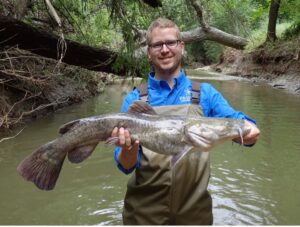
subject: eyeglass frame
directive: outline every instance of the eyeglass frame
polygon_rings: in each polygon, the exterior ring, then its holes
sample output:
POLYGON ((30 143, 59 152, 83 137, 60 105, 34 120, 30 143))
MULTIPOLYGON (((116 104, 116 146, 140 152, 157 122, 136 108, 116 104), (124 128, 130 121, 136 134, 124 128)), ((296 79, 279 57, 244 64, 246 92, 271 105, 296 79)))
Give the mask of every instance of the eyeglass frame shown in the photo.
POLYGON ((159 51, 163 48, 164 44, 168 49, 175 49, 182 40, 178 39, 174 40, 170 40, 162 41, 155 42, 157 43, 148 44, 148 47, 152 48, 155 51, 159 51), (166 43, 169 42, 173 42, 171 41, 176 41, 176 46, 175 44, 173 48, 173 45, 172 47, 168 46, 171 45, 166 43), (155 49, 156 48, 152 46, 156 44, 158 45, 159 43, 159 48, 155 49))

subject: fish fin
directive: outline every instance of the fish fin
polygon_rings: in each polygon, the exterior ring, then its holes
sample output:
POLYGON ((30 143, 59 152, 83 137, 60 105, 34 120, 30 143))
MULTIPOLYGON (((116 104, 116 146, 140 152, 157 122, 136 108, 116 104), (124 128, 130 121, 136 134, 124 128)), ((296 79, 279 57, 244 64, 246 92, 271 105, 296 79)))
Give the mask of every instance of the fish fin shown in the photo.
POLYGON ((119 141, 119 137, 110 137, 106 139, 105 144, 108 145, 115 145, 117 141, 118 142, 119 141))
POLYGON ((73 150, 68 152, 68 160, 72 163, 79 163, 83 161, 90 156, 95 149, 98 144, 99 143, 94 143, 96 144, 89 144, 84 146, 78 147, 74 149, 73 150))
POLYGON ((185 148, 175 155, 173 156, 170 163, 172 169, 188 152, 194 147, 190 146, 185 146, 185 148))
POLYGON ((147 102, 139 100, 137 100, 133 102, 129 107, 127 112, 132 113, 142 113, 152 115, 157 115, 156 111, 150 106, 147 102))
POLYGON ((65 158, 65 156, 62 157, 61 160, 50 161, 43 157, 44 152, 47 148, 46 144, 28 156, 18 165, 17 170, 18 174, 22 176, 25 180, 33 182, 39 189, 46 190, 51 190, 54 188, 60 172, 65 158))
POLYGON ((64 134, 73 128, 80 120, 73 120, 75 121, 71 121, 63 125, 59 128, 59 134, 62 134, 60 135, 64 134))
POLYGON ((202 113, 198 105, 189 105, 187 113, 188 118, 189 117, 196 117, 200 118, 198 117, 202 116, 202 113))

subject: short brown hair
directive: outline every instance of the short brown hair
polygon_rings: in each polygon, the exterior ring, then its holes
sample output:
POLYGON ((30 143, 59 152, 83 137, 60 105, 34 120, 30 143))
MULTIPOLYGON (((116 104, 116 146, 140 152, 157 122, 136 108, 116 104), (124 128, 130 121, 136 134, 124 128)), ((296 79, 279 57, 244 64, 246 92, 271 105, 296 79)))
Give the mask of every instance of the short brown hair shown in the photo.
POLYGON ((159 17, 151 23, 147 31, 146 38, 147 45, 149 45, 151 41, 150 38, 151 32, 152 32, 154 28, 174 28, 176 29, 177 37, 180 41, 181 39, 181 34, 179 29, 177 25, 173 21, 166 18, 160 17, 159 17))

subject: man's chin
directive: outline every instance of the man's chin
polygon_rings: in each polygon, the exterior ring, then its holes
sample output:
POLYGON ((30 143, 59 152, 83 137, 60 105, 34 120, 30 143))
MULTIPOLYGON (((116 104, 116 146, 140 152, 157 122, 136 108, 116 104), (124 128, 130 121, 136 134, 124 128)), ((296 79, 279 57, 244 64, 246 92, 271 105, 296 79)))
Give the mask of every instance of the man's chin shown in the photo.
POLYGON ((176 71, 177 68, 173 66, 174 67, 170 66, 168 67, 164 66, 166 67, 161 67, 160 66, 159 71, 164 74, 169 74, 170 76, 174 74, 177 70, 176 71))
POLYGON ((161 64, 160 67, 162 70, 167 70, 168 71, 173 69, 174 68, 175 68, 173 63, 171 62, 169 63, 161 64))

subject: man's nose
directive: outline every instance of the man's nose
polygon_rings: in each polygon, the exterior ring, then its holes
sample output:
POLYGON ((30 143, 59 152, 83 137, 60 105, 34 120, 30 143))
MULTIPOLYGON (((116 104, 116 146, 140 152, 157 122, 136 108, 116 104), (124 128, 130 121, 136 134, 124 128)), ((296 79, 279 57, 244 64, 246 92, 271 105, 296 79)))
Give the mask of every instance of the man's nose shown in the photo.
POLYGON ((169 50, 169 49, 165 43, 162 44, 161 52, 168 52, 169 50))

